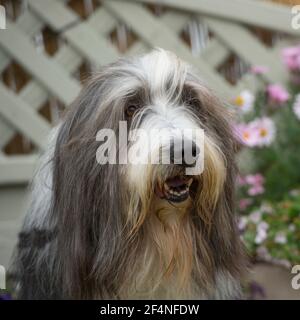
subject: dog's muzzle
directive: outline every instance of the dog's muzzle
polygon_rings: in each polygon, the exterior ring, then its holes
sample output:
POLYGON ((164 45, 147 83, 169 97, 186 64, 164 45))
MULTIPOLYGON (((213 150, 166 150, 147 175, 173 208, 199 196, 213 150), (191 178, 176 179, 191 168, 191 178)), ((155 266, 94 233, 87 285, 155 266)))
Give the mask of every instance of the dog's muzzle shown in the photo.
POLYGON ((185 175, 184 171, 186 167, 193 167, 196 163, 196 159, 199 154, 199 149, 194 142, 190 142, 191 150, 188 150, 191 157, 188 157, 188 153, 184 147, 179 149, 175 147, 174 143, 171 144, 169 152, 171 165, 174 169, 174 173, 166 178, 161 184, 157 183, 155 187, 155 193, 159 198, 164 199, 171 202, 179 203, 184 201, 193 196, 196 187, 198 183, 196 177, 192 176, 185 175))
POLYGON ((169 201, 177 203, 187 200, 190 195, 190 188, 194 180, 193 178, 186 176, 174 176, 176 177, 171 177, 166 180, 161 187, 159 184, 156 184, 155 191, 156 195, 160 198, 169 201))

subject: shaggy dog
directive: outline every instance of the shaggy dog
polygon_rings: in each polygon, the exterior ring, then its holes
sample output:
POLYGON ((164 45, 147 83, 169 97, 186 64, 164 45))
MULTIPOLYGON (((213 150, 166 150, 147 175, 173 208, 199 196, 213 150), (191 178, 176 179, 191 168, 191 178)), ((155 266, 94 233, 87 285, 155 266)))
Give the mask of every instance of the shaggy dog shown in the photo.
MULTIPOLYGON (((245 265, 244 254, 237 229, 234 211, 235 155, 235 143, 230 125, 230 118, 226 108, 199 79, 188 65, 171 53, 157 49, 144 56, 120 60, 105 67, 91 79, 68 111, 58 127, 53 130, 48 147, 33 181, 31 203, 16 247, 12 268, 17 296, 21 299, 226 299, 239 298, 241 294, 240 281, 245 265), (203 129, 205 135, 202 150, 197 149, 197 142, 193 143, 192 152, 195 159, 202 153, 204 164, 203 171, 195 175, 186 175, 186 169, 194 164, 177 163, 174 149, 168 165, 161 162, 147 164, 98 163, 100 140, 96 138, 100 129, 107 129, 118 134, 120 121, 125 121, 128 131, 139 128, 147 132, 153 129, 167 129, 163 137, 174 137, 167 134, 174 129, 196 128, 203 129)), ((117 155, 126 145, 143 147, 146 138, 137 138, 134 143, 125 137, 117 142, 117 155)), ((154 144, 145 154, 166 150, 154 144)), ((102 142, 109 146, 115 142, 111 137, 102 142)), ((170 143, 170 152, 175 143, 170 143)))

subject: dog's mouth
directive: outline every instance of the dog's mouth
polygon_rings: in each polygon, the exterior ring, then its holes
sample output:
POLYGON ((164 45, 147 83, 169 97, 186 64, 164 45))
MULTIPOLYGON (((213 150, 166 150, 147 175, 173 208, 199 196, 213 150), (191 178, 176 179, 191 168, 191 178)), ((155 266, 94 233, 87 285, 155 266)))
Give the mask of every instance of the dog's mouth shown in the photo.
POLYGON ((190 188, 194 180, 193 178, 186 176, 174 176, 176 177, 171 177, 169 178, 164 182, 162 186, 156 185, 155 191, 156 195, 162 199, 165 199, 172 202, 179 203, 184 201, 187 200, 190 194, 190 188))

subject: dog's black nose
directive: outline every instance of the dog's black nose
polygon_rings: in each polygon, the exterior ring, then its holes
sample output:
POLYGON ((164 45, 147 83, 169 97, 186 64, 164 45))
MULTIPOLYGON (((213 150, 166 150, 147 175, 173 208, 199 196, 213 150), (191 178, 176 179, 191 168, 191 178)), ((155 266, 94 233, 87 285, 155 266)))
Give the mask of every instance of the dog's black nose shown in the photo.
POLYGON ((177 164, 181 165, 185 167, 193 167, 200 152, 200 150, 198 146, 192 141, 184 141, 183 143, 179 142, 176 143, 172 142, 170 146, 170 160, 171 164, 177 164))

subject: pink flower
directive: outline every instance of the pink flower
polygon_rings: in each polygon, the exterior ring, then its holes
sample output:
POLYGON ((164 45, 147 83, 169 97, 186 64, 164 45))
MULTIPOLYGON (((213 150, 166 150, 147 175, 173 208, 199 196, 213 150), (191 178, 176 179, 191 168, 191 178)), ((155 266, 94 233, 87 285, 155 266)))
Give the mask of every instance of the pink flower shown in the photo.
POLYGON ((248 189, 248 193, 251 197, 252 196, 258 195, 264 193, 265 190, 263 186, 259 185, 255 185, 257 186, 254 186, 248 189))
POLYGON ((234 131, 235 135, 240 142, 247 146, 252 147, 256 146, 257 142, 257 135, 254 129, 251 125, 243 123, 242 123, 235 125, 234 131))
POLYGON ((256 146, 262 147, 263 146, 268 146, 274 141, 276 132, 276 128, 274 123, 272 119, 267 117, 262 117, 264 118, 257 119, 252 122, 252 126, 256 132, 257 137, 256 140, 256 146))
POLYGON ((253 66, 250 70, 250 72, 257 75, 261 75, 266 73, 270 70, 269 69, 267 66, 263 66, 257 65, 258 66, 253 66))
POLYGON ((290 71, 296 71, 300 70, 300 46, 296 46, 294 47, 288 47, 283 49, 282 52, 282 56, 284 64, 285 64, 290 71))
POLYGON ((247 124, 242 123, 235 126, 235 133, 238 139, 245 145, 251 147, 260 146, 258 147, 266 146, 270 145, 273 141, 275 137, 276 130, 274 122, 269 118, 265 117, 263 118, 257 119, 247 124))
POLYGON ((248 123, 244 123, 236 124, 234 128, 234 133, 238 140, 245 145, 249 147, 256 147, 269 146, 274 140, 276 132, 276 128, 274 123, 272 119, 265 117, 261 118, 258 118, 253 121, 248 123))
POLYGON ((287 90, 279 84, 269 84, 267 88, 267 92, 269 99, 270 102, 272 103, 281 104, 287 102, 290 96, 287 90))
POLYGON ((250 174, 245 177, 245 180, 247 184, 254 185, 259 185, 263 183, 264 183, 264 177, 259 173, 255 174, 252 175, 250 174))
POLYGON ((255 196, 264 193, 265 190, 263 186, 264 181, 264 177, 260 174, 259 173, 257 174, 252 175, 248 175, 244 178, 249 187, 248 191, 247 191, 249 196, 255 196))

